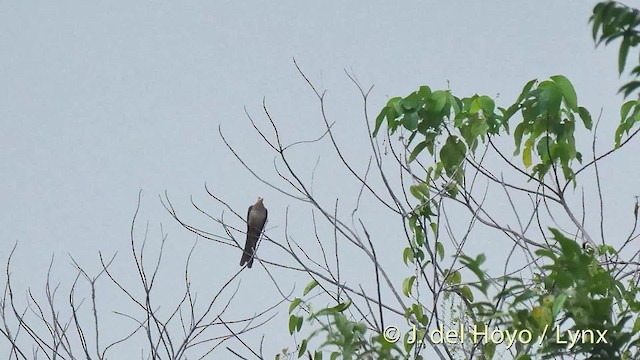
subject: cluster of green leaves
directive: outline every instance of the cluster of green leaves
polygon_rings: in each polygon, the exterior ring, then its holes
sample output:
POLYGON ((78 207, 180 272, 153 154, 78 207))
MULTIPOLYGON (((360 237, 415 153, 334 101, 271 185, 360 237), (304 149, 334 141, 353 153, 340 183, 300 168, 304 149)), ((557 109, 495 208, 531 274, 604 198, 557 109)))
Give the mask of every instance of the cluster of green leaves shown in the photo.
MULTIPOLYGON (((502 291, 492 296, 487 292, 486 272, 479 268, 485 256, 475 259, 465 257, 463 262, 478 278, 475 286, 489 301, 471 302, 471 309, 478 320, 476 326, 482 327, 485 322, 494 327, 499 327, 510 333, 519 333, 526 331, 532 335, 531 341, 525 343, 515 342, 516 360, 529 360, 534 353, 548 357, 554 357, 560 354, 587 355, 591 359, 613 359, 628 358, 640 343, 640 301, 636 300, 640 288, 632 282, 627 288, 599 264, 596 254, 616 253, 611 247, 603 246, 596 251, 586 251, 573 240, 568 238, 556 229, 550 230, 558 244, 550 249, 537 250, 536 254, 549 262, 541 268, 545 271, 534 280, 541 286, 532 287, 516 277, 508 276, 493 280, 502 284, 502 291), (567 345, 573 343, 568 333, 575 334, 587 334, 585 338, 579 338, 569 350, 567 345), (636 318, 632 326, 626 326, 629 320, 636 318), (539 349, 533 349, 537 343, 543 344, 539 349), (599 338, 599 334, 604 334, 606 342, 599 338), (500 302, 506 306, 497 307, 500 302), (588 334, 593 334, 592 340, 588 334)), ((484 354, 489 360, 494 355, 495 347, 485 348, 484 354)))
MULTIPOLYGON (((539 326, 544 315, 535 308, 528 309, 524 306, 532 299, 538 297, 539 293, 529 285, 523 283, 521 278, 510 276, 505 276, 501 278, 489 280, 487 273, 482 267, 486 259, 485 255, 481 254, 474 258, 461 254, 461 263, 475 275, 478 280, 467 282, 482 295, 482 299, 474 300, 473 295, 469 300, 469 311, 474 315, 470 318, 475 319, 475 323, 466 325, 475 328, 480 331, 499 329, 513 335, 523 330, 530 331, 533 336, 539 336, 539 326), (492 296, 489 292, 490 284, 502 284, 502 290, 492 296)), ((496 352, 496 343, 489 341, 482 343, 482 353, 485 359, 492 359, 496 352)), ((516 354, 526 354, 529 348, 527 343, 514 342, 516 354)), ((522 357, 518 360, 527 359, 522 357)))
MULTIPOLYGON (((321 360, 326 357, 331 360, 340 359, 405 359, 402 350, 394 343, 388 341, 380 334, 370 334, 365 323, 355 321, 343 313, 352 305, 349 301, 314 311, 312 304, 302 298, 295 298, 291 303, 289 309, 289 334, 300 333, 306 316, 306 320, 315 329, 301 341, 296 352, 298 358, 305 357, 315 360, 321 360), (317 349, 313 351, 308 348, 314 338, 324 335, 324 339, 320 344, 317 349)), ((303 297, 308 295, 318 284, 314 279, 303 290, 303 297)), ((284 349, 282 353, 277 355, 275 359, 279 360, 281 355, 288 356, 288 350, 284 349)))
MULTIPOLYGON (((547 174, 558 166, 566 180, 576 182, 572 161, 582 162, 582 155, 576 147, 575 132, 578 122, 591 131, 593 124, 592 117, 586 108, 579 106, 575 89, 566 77, 559 75, 541 82, 534 79, 528 82, 515 102, 506 108, 497 108, 491 97, 476 95, 466 98, 457 98, 448 90, 433 91, 425 85, 407 96, 390 99, 377 117, 373 135, 377 135, 384 122, 391 135, 401 129, 409 132, 407 146, 418 140, 411 150, 409 162, 415 161, 426 150, 434 160, 434 165, 427 168, 426 180, 410 187, 411 193, 419 202, 407 221, 413 234, 411 243, 403 252, 403 262, 419 266, 423 271, 431 263, 424 253, 434 250, 441 261, 444 257, 444 247, 437 240, 437 208, 439 199, 432 197, 437 180, 444 180, 444 188, 449 196, 455 197, 464 182, 464 163, 466 156, 474 153, 480 141, 485 142, 486 138, 499 135, 502 130, 509 134, 509 119, 519 112, 523 117, 514 129, 515 155, 521 154, 525 169, 531 168, 529 175, 542 181, 547 174), (433 233, 433 241, 428 240, 433 233)), ((508 330, 529 330, 536 338, 543 335, 545 327, 554 324, 560 315, 564 315, 562 323, 573 320, 575 324, 571 330, 580 330, 598 323, 602 331, 607 330, 617 341, 609 347, 584 342, 576 351, 597 356, 618 354, 623 344, 629 345, 628 333, 624 333, 625 317, 615 323, 605 321, 617 296, 618 301, 625 290, 599 265, 592 255, 583 253, 580 247, 553 231, 561 245, 557 255, 549 250, 541 255, 548 256, 552 263, 541 276, 545 285, 556 277, 577 279, 575 283, 554 286, 554 290, 544 289, 537 291, 517 277, 507 277, 500 279, 505 285, 502 291, 494 296, 493 301, 475 301, 470 286, 489 298, 487 275, 480 267, 485 259, 483 255, 473 258, 461 255, 461 262, 477 276, 479 281, 460 286, 462 276, 458 270, 445 275, 449 290, 465 298, 470 304, 481 324, 485 320, 508 330), (498 299, 510 299, 510 309, 506 312, 497 307, 498 299), (576 264, 590 258, 588 267, 582 268, 576 264), (537 298, 538 306, 524 306, 537 298), (587 286, 584 279, 598 282, 587 286), (589 269, 588 277, 582 269, 589 269)), ((625 37, 624 46, 635 46, 638 42, 629 24, 636 26, 637 12, 629 10, 628 15, 622 16, 624 7, 610 4, 597 6, 593 13, 601 14, 598 19, 594 14, 594 38, 598 27, 602 27, 601 42, 613 33, 611 29, 627 24, 626 30, 618 35, 625 37), (620 16, 625 18, 617 22, 606 20, 607 16, 620 16)), ((621 108, 621 122, 615 137, 616 148, 620 146, 622 140, 640 120, 640 101, 629 101, 621 108)), ((406 320, 422 322, 424 318, 421 304, 417 302, 407 309, 406 320)), ((413 275, 403 280, 402 289, 405 296, 411 296, 417 276, 413 275)), ((546 342, 542 353, 552 353, 559 350, 556 343, 546 342)), ((519 343, 517 350, 525 359, 531 347, 519 343)), ((620 51, 620 72, 623 68, 629 48, 620 51)), ((485 347, 485 356, 490 358, 496 348, 485 347)))
MULTIPOLYGON (((523 120, 515 127, 514 135, 516 148, 514 154, 518 154, 525 138, 522 158, 525 168, 529 168, 533 162, 532 154, 536 153, 539 161, 531 170, 531 175, 542 179, 556 163, 561 167, 566 180, 573 179, 574 173, 570 165, 573 160, 582 161, 581 153, 576 150, 574 133, 577 117, 588 130, 592 128, 592 120, 588 110, 578 106, 576 93, 570 81, 563 76, 554 76, 549 80, 538 83, 536 79, 528 82, 515 102, 506 108, 496 108, 495 102, 488 96, 475 95, 467 98, 458 98, 449 91, 432 91, 427 85, 403 98, 399 97, 390 99, 377 117, 374 132, 375 137, 385 120, 389 134, 393 134, 402 129, 409 132, 407 146, 417 141, 411 152, 410 163, 426 151, 434 159, 435 165, 427 167, 426 179, 410 187, 410 192, 419 202, 408 218, 408 223, 413 235, 409 246, 404 249, 403 258, 405 265, 415 266, 424 271, 434 258, 443 261, 445 254, 444 246, 438 239, 438 220, 437 211, 439 198, 431 195, 440 192, 433 187, 440 181, 444 182, 443 188, 449 196, 455 197, 464 182, 464 163, 467 156, 475 152, 480 142, 485 142, 488 137, 500 135, 502 131, 509 133, 509 119, 520 111, 523 120), (425 255, 435 252, 437 257, 425 255)), ((463 255, 460 259, 465 266, 476 274, 481 281, 462 285, 462 275, 458 270, 445 274, 447 292, 457 294, 476 307, 477 313, 490 321, 508 322, 495 317, 499 312, 492 302, 474 303, 473 287, 487 295, 489 283, 480 267, 486 258, 482 255, 474 259, 463 255)), ((417 301, 407 309, 406 322, 428 326, 428 317, 424 316, 421 304, 417 301)), ((515 300, 517 304, 537 295, 517 278, 509 278, 509 291, 523 290, 523 295, 515 300)), ((403 280, 402 289, 404 295, 411 298, 417 275, 411 275, 403 280)), ((490 357, 496 349, 491 346, 484 346, 485 356, 490 357)), ((405 340, 405 351, 409 351, 412 346, 405 340)))
MULTIPOLYGON (((438 240, 438 209, 443 193, 454 199, 465 185, 465 160, 474 154, 480 143, 510 132, 509 120, 519 113, 523 118, 514 128, 515 155, 522 153, 522 162, 532 179, 542 181, 553 170, 560 168, 565 179, 576 184, 573 161, 582 162, 582 155, 577 148, 574 134, 578 123, 590 131, 593 125, 591 116, 586 108, 579 106, 575 89, 566 77, 558 75, 539 83, 536 79, 528 82, 514 103, 504 108, 497 107, 493 99, 482 94, 459 99, 448 90, 435 90, 424 86, 405 97, 394 97, 387 102, 376 119, 373 136, 377 135, 385 122, 389 135, 400 131, 410 151, 408 163, 430 156, 433 161, 423 181, 411 186, 410 192, 419 202, 407 219, 413 237, 403 253, 403 262, 423 272, 434 261, 444 261, 445 247, 438 240)), ((445 272, 445 295, 456 294, 465 300, 478 326, 489 324, 510 331, 529 331, 533 336, 532 342, 525 344, 516 342, 516 351, 520 360, 530 359, 533 354, 552 356, 567 352, 566 345, 559 343, 548 330, 554 326, 564 327, 561 340, 567 340, 567 331, 597 330, 607 332, 607 343, 579 342, 568 354, 587 354, 596 359, 628 358, 640 341, 636 333, 640 330, 640 301, 636 300, 640 289, 632 283, 626 288, 601 266, 593 253, 583 251, 574 241, 551 229, 558 245, 538 252, 548 262, 535 280, 538 286, 533 287, 518 277, 510 276, 490 280, 486 271, 480 268, 487 258, 482 254, 474 258, 460 253, 458 260, 477 277, 477 281, 463 283, 461 271, 445 272), (499 283, 501 290, 496 294, 489 293, 491 283, 499 283), (542 347, 534 350, 535 339, 541 339, 542 347), (484 299, 478 301, 473 293, 483 295, 484 299), (625 326, 633 318, 633 326, 625 326)), ((408 356, 415 345, 404 339, 404 351, 380 336, 366 337, 366 326, 343 315, 349 304, 340 304, 314 312, 307 306, 307 322, 318 322, 323 325, 302 341, 297 356, 311 355, 307 348, 310 339, 321 333, 326 333, 326 340, 314 354, 314 359, 321 359, 325 350, 329 352, 331 359, 376 354, 375 358, 386 359, 408 356)), ((630 50, 640 44, 640 11, 614 2, 596 4, 591 20, 595 44, 609 43, 618 37, 622 39, 618 61, 620 75, 624 71, 630 50)), ((619 147, 639 131, 631 132, 640 122, 640 100, 626 102, 621 109, 621 121, 615 135, 615 148, 619 147)), ((430 316, 425 315, 423 305, 416 298, 404 315, 409 324, 429 327, 430 316)), ((301 330, 304 318, 293 311, 303 309, 304 300, 297 299, 291 304, 289 328, 292 334, 301 330)), ((413 275, 403 280, 402 289, 404 296, 413 297, 417 278, 413 275)), ((626 97, 640 87, 640 81, 634 80, 619 89, 626 97)), ((489 343, 483 346, 483 356, 491 360, 497 348, 489 343)), ((640 64, 632 69, 631 74, 640 78, 640 64)), ((611 253, 612 249, 602 247, 598 253, 611 253)))
MULTIPOLYGON (((640 11, 612 1, 598 3, 594 8, 593 13, 590 19, 592 26, 592 35, 597 45, 603 43, 608 44, 617 38, 622 38, 619 51, 618 60, 618 70, 620 75, 624 71, 629 54, 629 50, 640 44, 640 11)), ((620 92, 624 93, 625 98, 640 87, 640 80, 632 80, 620 88, 620 92)), ((631 76, 640 77, 640 62, 631 71, 631 76)))
POLYGON ((611 247, 604 246, 596 251, 586 251, 573 240, 568 238, 556 229, 550 229, 560 248, 553 250, 538 250, 536 254, 551 261, 543 268, 547 271, 541 279, 545 290, 545 296, 539 299, 539 305, 532 310, 539 309, 537 318, 533 315, 539 325, 560 326, 570 324, 560 333, 559 342, 556 334, 549 334, 545 340, 542 352, 548 354, 556 354, 567 351, 568 333, 586 333, 591 332, 605 334, 606 343, 597 337, 578 341, 570 351, 572 355, 587 354, 593 359, 608 359, 621 358, 623 354, 630 353, 630 348, 638 345, 640 338, 637 333, 640 328, 640 321, 638 317, 640 305, 635 298, 637 287, 631 283, 628 291, 621 282, 614 278, 611 272, 603 268, 595 255, 605 253, 616 254, 611 247), (637 317, 632 328, 624 326, 633 316, 637 317))
MULTIPOLYGON (((402 127, 411 133, 407 142, 408 147, 417 137, 422 139, 411 151, 409 162, 414 161, 425 149, 436 158, 435 166, 429 167, 425 182, 428 186, 434 181, 446 177, 449 181, 447 191, 452 197, 457 194, 457 187, 464 182, 464 170, 462 166, 469 150, 473 153, 480 142, 490 136, 499 135, 501 130, 509 131, 509 119, 519 111, 522 115, 522 120, 515 128, 514 135, 516 148, 514 154, 520 154, 523 138, 526 137, 522 151, 522 160, 526 169, 533 164, 534 151, 540 160, 532 169, 531 175, 542 179, 555 164, 559 164, 566 180, 572 180, 574 173, 570 165, 573 160, 582 161, 582 154, 576 150, 575 137, 576 119, 580 118, 587 129, 592 129, 592 118, 587 109, 578 105, 575 89, 566 77, 558 75, 539 83, 535 79, 528 82, 515 102, 506 108, 496 108, 495 103, 490 97, 477 95, 462 99, 452 95, 450 91, 433 91, 425 86, 403 98, 399 97, 390 99, 377 117, 374 137, 386 119, 388 131, 392 134, 402 127), (434 154, 438 144, 440 148, 438 155, 434 154)), ((619 134, 635 124, 629 119, 619 134)), ((634 121, 639 112, 635 110, 631 117, 634 121)))
POLYGON ((488 96, 475 96, 461 99, 454 96, 447 90, 432 91, 428 86, 421 86, 418 90, 403 98, 397 97, 390 99, 377 117, 373 135, 375 137, 386 119, 388 132, 393 134, 401 127, 411 132, 406 145, 411 144, 418 136, 422 139, 412 150, 409 159, 411 163, 425 148, 433 157, 437 146, 439 146, 439 161, 429 171, 430 180, 437 180, 445 175, 450 181, 448 190, 453 197, 457 192, 456 187, 463 183, 464 179, 463 163, 469 149, 474 152, 478 145, 478 139, 484 141, 488 135, 494 135, 499 133, 501 127, 506 127, 504 115, 505 110, 501 108, 502 114, 495 112, 495 102, 488 96), (448 132, 450 125, 457 129, 457 134, 448 132), (445 139, 441 139, 444 133, 449 134, 445 139))
MULTIPOLYGON (((640 44, 640 10, 612 1, 598 3, 594 8, 590 21, 592 25, 592 35, 597 45, 602 43, 608 44, 617 39, 621 38, 618 59, 618 69, 620 76, 624 72, 629 56, 629 51, 640 44)), ((636 100, 625 103, 621 109, 621 122, 615 134, 615 140, 616 148, 620 146, 622 136, 629 133, 634 126, 640 124, 640 102, 636 100)), ((621 87, 620 91, 626 97, 640 88, 640 80, 632 80, 621 87)), ((630 72, 630 75, 636 78, 640 77, 640 59, 630 72)))
POLYGON ((509 107, 505 119, 509 119, 517 110, 521 112, 523 119, 516 127, 514 133, 516 148, 514 155, 519 154, 523 137, 528 135, 522 151, 522 159, 526 168, 532 165, 532 152, 534 147, 541 162, 533 167, 532 175, 542 179, 555 164, 559 163, 567 180, 574 179, 574 173, 570 166, 571 161, 575 160, 582 161, 582 154, 576 150, 574 133, 576 121, 576 117, 580 117, 585 127, 590 130, 592 126, 592 119, 586 108, 578 106, 577 97, 574 87, 566 77, 557 75, 546 81, 541 82, 534 88, 536 80, 529 81, 515 103, 509 107))
MULTIPOLYGON (((617 148, 621 146, 621 140, 623 135, 628 135, 633 127, 636 125, 640 125, 640 100, 626 102, 621 108, 621 122, 616 131, 615 136, 615 147, 617 148)), ((634 131, 637 133, 638 130, 634 131)))

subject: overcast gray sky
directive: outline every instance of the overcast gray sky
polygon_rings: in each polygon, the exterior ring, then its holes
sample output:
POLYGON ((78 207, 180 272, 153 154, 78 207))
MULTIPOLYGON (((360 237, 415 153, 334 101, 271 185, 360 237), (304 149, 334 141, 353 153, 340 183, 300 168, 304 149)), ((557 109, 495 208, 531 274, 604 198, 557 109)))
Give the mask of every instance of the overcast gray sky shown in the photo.
MULTIPOLYGON (((364 169, 368 158, 359 95, 342 70, 353 71, 365 86, 374 85, 369 108, 374 115, 390 96, 403 96, 425 84, 439 90, 449 87, 460 97, 476 93, 499 97, 502 106, 512 102, 527 80, 563 74, 574 83, 580 103, 596 115, 603 109, 602 142, 610 145, 621 99, 616 93, 622 82, 617 76, 615 48, 594 48, 587 21, 595 1, 511 1, 303 2, 166 1, 52 2, 5 2, 0 8, 0 199, 0 258, 4 261, 14 243, 19 243, 13 266, 15 287, 23 292, 29 285, 40 292, 52 254, 56 255, 55 277, 59 282, 74 276, 68 254, 93 271, 99 269, 98 250, 109 255, 119 251, 117 266, 124 274, 131 269, 127 256, 130 224, 139 189, 143 190, 140 236, 149 220, 152 244, 159 242, 159 223, 163 223, 174 259, 168 259, 167 271, 178 272, 195 236, 175 225, 157 199, 166 189, 181 211, 204 229, 222 232, 188 205, 190 195, 213 214, 220 215, 224 209, 205 195, 204 182, 241 213, 261 194, 270 212, 271 237, 283 235, 285 211, 291 200, 256 180, 237 162, 218 137, 218 125, 255 170, 274 180, 273 158, 244 116, 245 106, 262 128, 270 128, 260 110, 264 96, 287 142, 315 138, 324 131, 315 98, 292 64, 293 57, 320 89, 326 89, 329 114, 345 152, 364 169)), ((220 284, 237 270, 240 251, 203 241, 193 271, 195 280, 220 284)), ((319 156, 324 170, 317 175, 318 190, 329 206, 336 197, 353 200, 353 188, 341 188, 342 179, 329 176, 335 155, 321 152, 296 155, 307 177, 319 156)), ((629 207, 634 184, 627 179, 640 177, 637 166, 617 175, 616 166, 633 158, 620 156, 603 165, 610 175, 611 198, 629 207)), ((241 274, 242 304, 250 309, 263 300, 261 286, 269 280, 259 267, 241 274)), ((286 321, 270 323, 266 351, 270 358, 282 347, 289 346, 286 321)), ((258 344, 261 331, 247 336, 252 344, 258 344)), ((639 153, 635 143, 625 150, 627 155, 639 153)), ((394 246, 399 262, 402 248, 394 246)), ((227 217, 241 228, 241 220, 227 217)), ((265 293, 277 295, 271 285, 265 293)))

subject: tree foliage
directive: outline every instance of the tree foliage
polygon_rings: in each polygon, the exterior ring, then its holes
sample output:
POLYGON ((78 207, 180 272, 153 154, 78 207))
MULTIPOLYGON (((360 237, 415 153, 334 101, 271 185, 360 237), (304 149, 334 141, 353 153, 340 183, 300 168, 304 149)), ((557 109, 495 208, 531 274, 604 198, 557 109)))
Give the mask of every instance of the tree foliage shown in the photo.
MULTIPOLYGON (((411 301, 404 310, 407 329, 417 328, 416 337, 424 341, 411 342, 408 332, 400 342, 402 346, 380 334, 366 336, 361 322, 347 320, 342 314, 346 304, 309 313, 308 322, 316 322, 322 313, 326 321, 305 339, 297 357, 303 357, 312 338, 326 333, 327 339, 318 349, 329 349, 330 358, 423 359, 426 344, 443 319, 437 316, 438 302, 457 297, 461 315, 445 326, 455 330, 455 322, 464 323, 465 329, 494 329, 508 340, 498 341, 488 335, 481 341, 464 341, 448 346, 431 345, 439 358, 505 358, 506 354, 516 359, 551 358, 564 356, 597 359, 631 359, 639 357, 640 303, 638 296, 640 276, 635 252, 625 261, 623 250, 637 237, 634 226, 628 238, 619 245, 603 236, 599 246, 569 206, 570 191, 578 186, 581 174, 597 166, 598 162, 627 143, 637 134, 640 121, 640 100, 631 100, 621 106, 620 119, 611 150, 587 162, 576 139, 576 131, 594 131, 594 121, 590 112, 578 102, 578 96, 570 80, 560 74, 545 80, 528 81, 514 102, 501 107, 488 95, 457 97, 449 90, 434 90, 425 85, 406 96, 390 98, 376 118, 372 134, 374 138, 386 135, 390 141, 397 134, 408 154, 402 166, 413 177, 410 193, 417 203, 404 218, 412 236, 402 254, 403 263, 415 272, 399 284, 403 295, 411 301), (521 271, 493 277, 484 267, 488 255, 469 256, 462 247, 467 237, 451 249, 445 249, 441 237, 444 204, 451 201, 469 208, 473 219, 501 231, 529 256, 528 268, 534 275, 528 279, 521 271), (522 193, 533 199, 534 209, 528 223, 516 231, 491 219, 474 196, 472 189, 479 175, 510 191, 522 193), (492 174, 481 161, 489 150, 493 150, 518 173, 526 178, 526 185, 519 185, 492 174), (549 203, 557 205, 576 229, 567 231, 556 226, 545 228, 540 215, 542 205, 554 219, 549 203), (512 162, 496 144, 496 138, 512 136, 515 144, 513 155, 520 156, 522 166, 512 162), (543 241, 531 239, 526 231, 532 223, 537 223, 543 241), (425 283, 433 295, 431 302, 415 294, 425 283), (424 172, 424 178, 409 170, 415 162, 424 172)), ((595 44, 606 43, 621 37, 618 70, 622 75, 630 52, 640 44, 640 11, 614 2, 604 2, 595 6, 591 20, 595 44)), ((640 81, 632 80, 620 89, 626 98, 640 87, 640 81)), ((303 320, 292 312, 306 302, 298 298, 290 311, 292 319, 303 320)), ((633 222, 637 224, 638 206, 636 198, 633 222)), ((316 350, 312 358, 323 359, 322 350, 316 350)), ((636 77, 640 76, 639 64, 630 73, 636 77)))

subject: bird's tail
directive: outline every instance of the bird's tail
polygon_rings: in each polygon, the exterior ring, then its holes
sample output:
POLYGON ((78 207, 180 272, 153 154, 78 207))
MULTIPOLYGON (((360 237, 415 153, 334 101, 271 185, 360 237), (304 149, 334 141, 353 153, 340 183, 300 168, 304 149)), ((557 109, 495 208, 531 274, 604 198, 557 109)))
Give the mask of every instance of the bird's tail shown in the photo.
POLYGON ((253 254, 254 250, 253 250, 251 245, 248 241, 244 249, 242 257, 241 256, 240 266, 242 266, 246 263, 248 263, 246 267, 251 268, 253 263, 253 254))

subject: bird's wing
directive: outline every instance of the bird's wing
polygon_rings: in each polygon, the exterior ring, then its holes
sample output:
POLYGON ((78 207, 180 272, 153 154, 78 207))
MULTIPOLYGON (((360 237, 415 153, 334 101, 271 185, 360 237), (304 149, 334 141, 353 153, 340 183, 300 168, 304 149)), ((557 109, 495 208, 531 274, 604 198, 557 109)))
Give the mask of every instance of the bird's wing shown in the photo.
POLYGON ((265 225, 268 213, 267 209, 259 202, 256 202, 257 206, 253 205, 249 207, 247 217, 247 224, 246 241, 245 246, 241 260, 240 265, 244 265, 244 263, 248 263, 247 267, 251 268, 253 261, 253 257, 257 243, 265 225))
POLYGON ((246 221, 247 223, 246 240, 244 249, 241 257, 240 266, 242 266, 249 261, 248 267, 251 267, 252 263, 252 257, 254 250, 255 244, 251 235, 251 220, 250 216, 253 205, 248 208, 246 221))
POLYGON ((251 211, 253 207, 253 205, 250 205, 248 209, 246 218, 247 220, 247 233, 248 235, 250 224, 250 219, 251 211))

